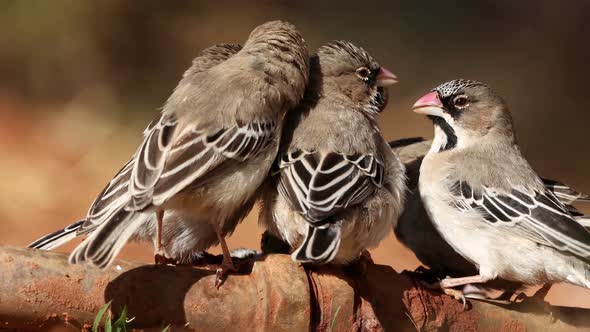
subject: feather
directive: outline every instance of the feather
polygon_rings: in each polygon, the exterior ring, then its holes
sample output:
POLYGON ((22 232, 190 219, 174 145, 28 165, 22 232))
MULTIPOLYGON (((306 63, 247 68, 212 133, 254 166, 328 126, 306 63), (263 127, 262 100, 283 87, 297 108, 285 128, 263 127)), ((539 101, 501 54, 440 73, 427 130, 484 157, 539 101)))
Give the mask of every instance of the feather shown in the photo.
POLYGON ((319 226, 328 222, 327 218, 348 207, 359 203, 377 188, 381 187, 383 180, 383 164, 372 155, 344 155, 337 153, 322 154, 317 152, 304 152, 296 151, 282 156, 279 166, 281 173, 279 184, 279 191, 299 213, 303 215, 312 225, 319 226))
POLYGON ((535 242, 575 254, 580 257, 590 259, 590 234, 571 214, 568 209, 553 192, 547 189, 543 192, 528 190, 521 188, 513 188, 510 193, 504 194, 488 187, 474 188, 464 181, 458 181, 450 188, 454 198, 454 205, 462 211, 475 210, 481 214, 483 220, 497 227, 501 227, 509 231, 518 232, 521 236, 525 236, 535 242))

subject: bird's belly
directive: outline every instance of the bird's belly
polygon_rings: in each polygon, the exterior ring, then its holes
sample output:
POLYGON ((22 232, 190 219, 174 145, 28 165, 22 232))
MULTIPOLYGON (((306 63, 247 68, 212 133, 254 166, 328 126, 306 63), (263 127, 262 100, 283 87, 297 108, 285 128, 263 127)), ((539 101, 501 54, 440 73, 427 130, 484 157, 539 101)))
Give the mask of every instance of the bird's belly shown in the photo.
POLYGON ((443 237, 452 248, 468 260, 478 266, 485 265, 491 254, 491 244, 494 240, 493 235, 486 232, 484 225, 480 225, 483 221, 477 220, 456 209, 444 203, 434 204, 426 203, 430 215, 434 225, 443 237))
POLYGON ((519 237, 509 232, 504 232, 483 220, 475 211, 461 211, 450 205, 441 203, 432 204, 432 198, 426 198, 425 202, 434 224, 444 238, 458 253, 478 267, 480 274, 491 279, 498 278, 532 284, 541 283, 561 279, 559 270, 554 272, 553 267, 561 255, 543 246, 537 244, 527 239, 519 237))

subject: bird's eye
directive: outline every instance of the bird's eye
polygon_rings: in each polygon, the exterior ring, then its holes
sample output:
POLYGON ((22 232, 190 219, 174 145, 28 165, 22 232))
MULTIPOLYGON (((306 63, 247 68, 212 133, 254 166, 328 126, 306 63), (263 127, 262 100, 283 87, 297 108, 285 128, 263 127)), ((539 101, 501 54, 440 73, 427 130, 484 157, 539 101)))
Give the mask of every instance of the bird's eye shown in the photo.
POLYGON ((453 105, 457 108, 461 109, 467 107, 469 104, 469 97, 468 97, 464 95, 459 95, 453 99, 453 105))
POLYGON ((371 73, 371 72, 368 68, 364 67, 360 67, 362 68, 358 68, 356 71, 357 76, 364 81, 366 81, 368 80, 371 73))

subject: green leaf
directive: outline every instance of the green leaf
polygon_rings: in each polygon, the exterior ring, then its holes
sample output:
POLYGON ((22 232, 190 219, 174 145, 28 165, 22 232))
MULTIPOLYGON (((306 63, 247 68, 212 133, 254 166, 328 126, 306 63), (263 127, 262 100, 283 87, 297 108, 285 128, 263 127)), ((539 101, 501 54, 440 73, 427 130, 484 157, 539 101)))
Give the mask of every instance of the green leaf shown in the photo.
POLYGON ((127 322, 127 314, 128 314, 126 305, 124 306, 121 312, 119 317, 113 324, 114 327, 116 332, 126 332, 127 322))
POLYGON ((169 325, 165 327, 162 331, 163 332, 170 332, 170 325, 169 325))
POLYGON ((98 332, 98 329, 103 317, 105 313, 109 308, 111 304, 112 301, 109 301, 102 306, 98 312, 94 320, 92 330, 94 332, 98 332))
POLYGON ((110 311, 107 315, 105 323, 105 332, 112 332, 111 315, 110 311))

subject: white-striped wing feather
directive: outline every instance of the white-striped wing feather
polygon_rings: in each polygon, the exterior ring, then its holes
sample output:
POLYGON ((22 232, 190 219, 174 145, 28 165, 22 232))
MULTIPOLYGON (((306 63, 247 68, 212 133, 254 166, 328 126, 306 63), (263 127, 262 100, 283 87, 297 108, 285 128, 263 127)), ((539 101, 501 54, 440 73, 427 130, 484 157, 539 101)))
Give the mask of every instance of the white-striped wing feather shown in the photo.
POLYGON ((485 221, 495 226, 504 228, 517 233, 519 236, 526 237, 538 243, 553 247, 559 250, 572 253, 583 258, 590 258, 590 234, 571 214, 568 209, 556 196, 552 191, 548 190, 541 192, 519 188, 513 188, 509 194, 502 194, 490 187, 473 188, 463 180, 455 183, 451 189, 455 198, 455 206, 462 210, 478 210, 485 221))
POLYGON ((129 181, 133 167, 134 158, 131 158, 96 198, 89 210, 83 224, 81 224, 77 231, 77 235, 87 234, 95 229, 105 221, 112 217, 116 212, 126 205, 129 199, 129 190, 128 192, 129 181))
POLYGON ((283 155, 279 163, 280 174, 279 191, 290 202, 293 207, 315 226, 322 225, 328 217, 349 206, 359 203, 377 188, 381 186, 383 181, 383 164, 372 155, 345 155, 337 153, 322 154, 317 152, 307 152, 296 150, 283 155))
POLYGON ((132 199, 129 208, 135 210, 142 209, 150 204, 160 205, 171 197, 196 181, 214 169, 222 166, 226 161, 231 160, 243 161, 255 156, 272 142, 278 125, 272 121, 254 121, 237 125, 229 128, 208 129, 190 128, 186 129, 176 138, 174 144, 169 142, 169 136, 173 134, 176 124, 174 119, 168 118, 160 121, 160 124, 153 127, 152 132, 148 134, 136 157, 129 188, 132 199))
POLYGON ((549 179, 545 178, 541 178, 546 188, 555 194, 560 201, 565 204, 570 204, 576 201, 583 201, 590 202, 590 197, 582 193, 567 185, 554 180, 549 179))

